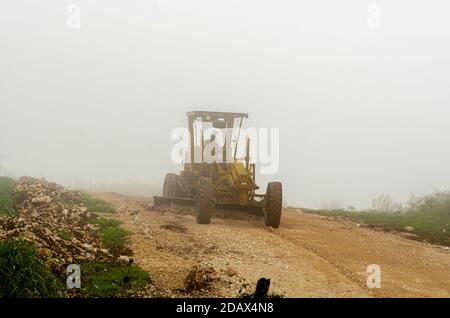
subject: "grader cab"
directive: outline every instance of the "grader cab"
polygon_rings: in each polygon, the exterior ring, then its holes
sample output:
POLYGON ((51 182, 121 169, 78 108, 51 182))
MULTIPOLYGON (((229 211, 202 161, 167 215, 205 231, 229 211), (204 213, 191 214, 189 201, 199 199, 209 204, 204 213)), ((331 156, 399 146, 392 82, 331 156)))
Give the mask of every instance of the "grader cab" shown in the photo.
POLYGON ((187 113, 190 143, 189 150, 183 170, 178 174, 168 173, 165 178, 163 188, 163 196, 154 196, 154 205, 172 203, 196 205, 196 219, 199 224, 209 224, 215 207, 227 209, 243 210, 264 215, 265 225, 278 228, 280 224, 282 205, 282 183, 269 181, 265 195, 256 193, 259 188, 255 182, 255 164, 250 163, 250 139, 245 139, 245 158, 236 158, 244 118, 248 118, 248 114, 243 113, 193 111, 187 113), (210 137, 204 132, 210 129, 210 137), (217 139, 220 134, 221 140, 217 139))

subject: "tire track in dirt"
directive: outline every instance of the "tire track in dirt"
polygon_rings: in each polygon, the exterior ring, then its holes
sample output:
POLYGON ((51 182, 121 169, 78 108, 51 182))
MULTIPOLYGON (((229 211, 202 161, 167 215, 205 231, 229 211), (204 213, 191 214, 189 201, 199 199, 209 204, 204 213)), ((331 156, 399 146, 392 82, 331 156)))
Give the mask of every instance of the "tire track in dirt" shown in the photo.
POLYGON ((367 276, 366 269, 368 264, 377 264, 381 267, 382 281, 382 288, 369 290, 369 294, 378 297, 450 297, 450 254, 447 248, 437 246, 407 239, 399 235, 360 226, 352 222, 327 218, 322 216, 307 214, 292 210, 285 213, 285 227, 282 232, 284 237, 316 253, 332 264, 349 279, 360 285, 365 283, 367 276), (301 241, 299 231, 307 240, 301 241))
POLYGON ((262 219, 251 215, 244 215, 232 211, 226 213, 216 212, 210 225, 199 225, 195 221, 192 208, 175 206, 165 210, 157 211, 150 209, 152 200, 107 193, 101 193, 96 196, 111 203, 121 212, 115 217, 125 222, 123 226, 133 232, 132 243, 135 261, 150 274, 155 283, 165 296, 215 296, 234 297, 244 284, 250 291, 258 278, 263 276, 271 278, 271 291, 293 297, 450 297, 450 253, 435 246, 405 239, 396 235, 361 227, 348 221, 333 220, 292 209, 284 209, 281 227, 277 229, 265 228, 262 219), (209 289, 200 290, 193 294, 184 292, 186 279, 194 270, 199 270, 209 281, 209 289), (366 266, 373 263, 380 264, 382 271, 382 288, 370 290, 366 287, 366 266))

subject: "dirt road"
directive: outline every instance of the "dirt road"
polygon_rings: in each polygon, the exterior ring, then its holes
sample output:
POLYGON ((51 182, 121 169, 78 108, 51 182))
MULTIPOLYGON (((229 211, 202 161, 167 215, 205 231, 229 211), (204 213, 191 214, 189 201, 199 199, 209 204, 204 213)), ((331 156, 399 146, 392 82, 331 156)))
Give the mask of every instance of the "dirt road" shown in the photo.
POLYGON ((166 296, 216 296, 235 297, 243 285, 250 292, 259 277, 271 278, 271 292, 291 297, 450 297, 450 251, 445 248, 407 239, 398 235, 359 226, 354 223, 304 213, 297 209, 284 209, 280 229, 265 228, 260 217, 233 212, 217 212, 210 225, 198 225, 192 216, 193 208, 173 206, 158 209, 152 208, 152 200, 107 193, 95 193, 97 197, 112 203, 120 213, 113 216, 125 222, 123 226, 132 231, 132 247, 136 263, 149 273, 156 287, 166 296), (381 269, 381 289, 369 289, 366 285, 368 264, 378 264, 381 269))

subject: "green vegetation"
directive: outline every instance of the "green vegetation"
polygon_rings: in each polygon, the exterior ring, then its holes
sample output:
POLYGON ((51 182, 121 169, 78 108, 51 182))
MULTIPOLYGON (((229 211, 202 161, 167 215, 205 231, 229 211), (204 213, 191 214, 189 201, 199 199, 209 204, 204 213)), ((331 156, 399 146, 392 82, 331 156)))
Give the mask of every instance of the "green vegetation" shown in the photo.
POLYGON ((109 249, 113 251, 120 250, 124 249, 126 245, 128 245, 131 232, 128 231, 119 227, 106 227, 101 229, 102 240, 103 244, 109 249))
POLYGON ((84 204, 91 212, 102 213, 116 213, 116 211, 112 205, 102 200, 93 197, 89 194, 84 192, 78 191, 69 191, 65 197, 60 198, 60 202, 66 205, 84 204))
MULTIPOLYGON (((40 257, 32 244, 15 239, 0 242, 0 298, 7 297, 15 298, 20 297, 66 297, 70 295, 65 288, 63 280, 55 276, 40 257)), ((122 296, 124 284, 124 277, 128 277, 124 295, 132 295, 134 291, 142 290, 151 283, 150 279, 147 273, 133 263, 128 276, 129 265, 121 265, 114 263, 89 263, 81 264, 82 289, 74 295, 85 297, 118 297, 122 296)), ((131 251, 129 247, 130 232, 120 227, 123 222, 96 216, 88 222, 98 225, 103 245, 110 250, 113 255, 130 255, 131 251)), ((15 207, 25 199, 24 193, 16 193, 14 189, 15 180, 5 177, 0 177, 0 214, 15 215, 15 207)), ((60 198, 61 202, 68 205, 83 204, 92 212, 99 213, 115 213, 113 206, 86 193, 74 193, 68 192, 66 196, 60 198)), ((57 232, 59 237, 65 240, 70 240, 74 237, 69 230, 61 228, 57 232)))
MULTIPOLYGON (((82 279, 81 285, 83 290, 82 292, 84 297, 118 297, 122 296, 124 277, 127 275, 129 266, 127 265, 118 265, 114 266, 101 263, 87 263, 81 265, 82 279)), ((148 274, 136 265, 132 264, 128 277, 129 281, 126 285, 126 291, 132 290, 139 290, 151 283, 151 281, 148 274)), ((127 294, 125 291, 125 297, 127 294)))
POLYGON ((72 240, 73 237, 72 234, 67 231, 63 229, 64 230, 59 230, 58 233, 59 237, 65 240, 69 240, 68 241, 72 240))
POLYGON ((25 242, 12 240, 8 240, 0 243, 0 298, 9 297, 7 298, 18 297, 22 298, 29 297, 56 297, 60 296, 58 292, 61 288, 61 283, 46 267, 41 259, 37 255, 33 246, 25 242))
POLYGON ((114 255, 127 255, 130 251, 128 245, 129 245, 131 232, 124 229, 119 226, 123 223, 122 222, 115 220, 103 218, 97 218, 90 220, 90 223, 99 225, 103 245, 109 249, 114 255))
POLYGON ((404 211, 393 212, 389 212, 373 210, 361 211, 331 210, 307 210, 306 212, 314 213, 327 216, 340 217, 344 217, 360 223, 367 224, 368 226, 384 228, 388 230, 395 230, 402 231, 409 230, 409 232, 416 234, 418 239, 426 240, 430 242, 450 246, 450 192, 435 192, 426 196, 414 199, 404 211))
MULTIPOLYGON (((66 297, 66 289, 61 280, 56 277, 38 256, 33 246, 27 242, 12 239, 0 243, 0 298, 19 298, 42 297, 50 298, 61 297, 66 297)), ((129 265, 123 265, 103 263, 85 263, 81 265, 81 292, 79 295, 83 297, 113 297, 130 296, 136 291, 140 291, 151 284, 150 276, 138 266, 133 263, 128 274, 129 265), (128 278, 124 291, 124 277, 128 278)))
POLYGON ((10 178, 6 177, 0 177, 0 214, 11 215, 9 216, 15 215, 15 211, 14 207, 15 205, 14 180, 10 178))
MULTIPOLYGON (((129 268, 129 265, 115 265, 100 263, 87 263, 82 265, 81 264, 82 278, 83 296, 90 297, 118 297, 122 296, 124 280, 129 268)), ((119 227, 123 223, 117 220, 100 217, 95 217, 88 221, 92 224, 95 224, 99 226, 103 245, 110 250, 113 255, 128 255, 132 252, 129 247, 131 232, 119 227)), ((147 273, 134 264, 132 264, 128 277, 129 281, 126 286, 126 290, 135 290, 144 287, 150 283, 150 279, 147 273)))
POLYGON ((95 198, 94 198, 89 194, 83 192, 82 194, 81 192, 81 203, 83 203, 90 211, 100 213, 116 213, 116 211, 112 205, 102 200, 95 198))
POLYGON ((122 222, 117 220, 102 218, 96 218, 89 221, 90 223, 99 225, 101 229, 102 228, 113 227, 117 227, 122 224, 122 222))

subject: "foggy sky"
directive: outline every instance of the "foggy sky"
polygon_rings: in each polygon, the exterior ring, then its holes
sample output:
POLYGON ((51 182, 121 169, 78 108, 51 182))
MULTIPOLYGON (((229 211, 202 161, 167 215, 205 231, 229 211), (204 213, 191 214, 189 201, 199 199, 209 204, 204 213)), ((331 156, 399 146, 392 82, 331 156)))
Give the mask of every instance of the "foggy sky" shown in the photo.
POLYGON ((367 207, 373 197, 385 192, 400 200, 406 200, 410 194, 450 188, 450 88, 450 4, 446 1, 385 0, 381 1, 295 1, 229 0, 225 1, 83 0, 64 1, 58 0, 0 0, 0 174, 42 176, 71 187, 112 188, 116 190, 136 186, 138 194, 151 194, 161 186, 165 173, 181 169, 170 161, 171 131, 186 124, 186 112, 192 110, 236 111, 249 113, 248 125, 254 127, 280 127, 280 171, 274 176, 258 176, 257 181, 263 190, 270 179, 283 181, 286 204, 318 208, 324 201, 337 200, 345 206, 367 207), (71 2, 81 6, 81 29, 68 29, 66 8, 71 2), (369 28, 367 8, 373 2, 381 7, 381 29, 369 28))

